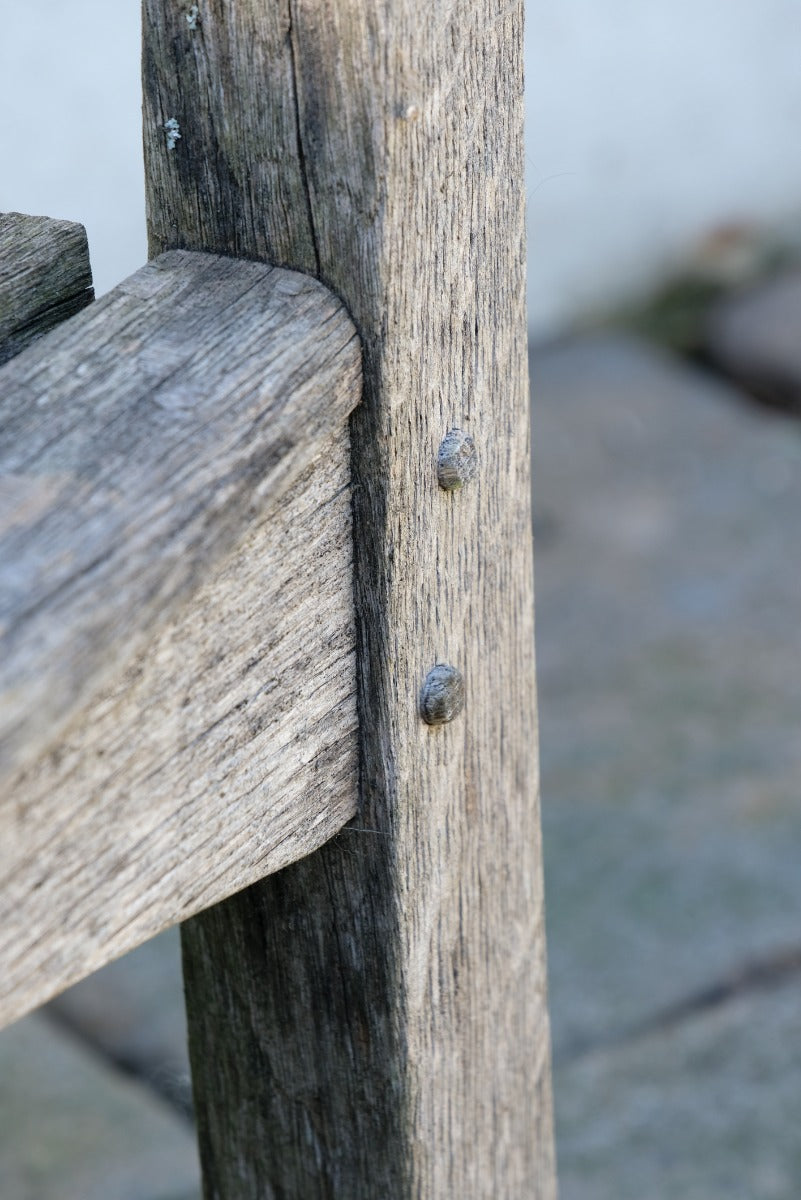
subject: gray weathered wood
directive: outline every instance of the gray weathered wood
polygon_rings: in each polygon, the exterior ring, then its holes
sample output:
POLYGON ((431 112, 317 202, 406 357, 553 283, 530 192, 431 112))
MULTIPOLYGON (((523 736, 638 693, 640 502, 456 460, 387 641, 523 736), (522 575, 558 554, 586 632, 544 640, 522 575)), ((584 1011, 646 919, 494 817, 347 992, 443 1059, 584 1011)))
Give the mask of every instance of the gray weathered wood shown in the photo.
POLYGON ((93 298, 92 282, 86 233, 81 225, 66 221, 14 213, 0 213, 0 364, 4 363, 36 339, 90 303, 93 298))
POLYGON ((308 852, 341 827, 355 809, 355 687, 347 416, 360 395, 360 348, 351 322, 340 303, 309 277, 252 263, 177 252, 162 257, 0 370, 0 831, 0 1019, 8 1020, 147 937, 308 852))
POLYGON ((284 490, 344 426, 358 393, 359 349, 353 327, 339 302, 306 276, 266 269, 262 265, 176 252, 137 273, 68 326, 5 366, 0 376, 0 469, 2 476, 0 638, 0 778, 40 749, 94 688, 110 676, 193 589, 215 561, 239 537, 253 513, 278 503, 284 490))
POLYGON ((166 0, 144 0, 144 130, 151 251, 182 245, 266 258, 315 273, 346 300, 365 344, 365 403, 352 421, 361 746, 361 809, 357 823, 317 854, 184 926, 184 951, 195 1089, 207 1198, 498 1198, 545 1200, 554 1194, 537 778, 524 287, 521 5, 501 0, 336 1, 207 0, 195 25, 166 0), (465 711, 450 724, 429 727, 419 713, 420 685, 437 662, 453 663, 465 676, 465 711), (437 487, 438 444, 452 427, 473 435, 480 465, 476 478, 455 494, 437 487), (180 140, 164 136, 167 122, 176 122, 180 140))

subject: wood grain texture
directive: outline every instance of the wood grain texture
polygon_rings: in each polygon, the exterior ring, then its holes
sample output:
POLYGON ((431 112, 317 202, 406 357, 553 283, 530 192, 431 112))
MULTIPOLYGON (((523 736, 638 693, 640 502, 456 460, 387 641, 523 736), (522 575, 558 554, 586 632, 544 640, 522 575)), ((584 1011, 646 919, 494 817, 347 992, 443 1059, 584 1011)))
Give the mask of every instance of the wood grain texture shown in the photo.
POLYGON ((554 1189, 537 776, 524 285, 521 7, 505 0, 402 0, 382 6, 364 0, 259 2, 207 0, 195 31, 166 0, 144 0, 145 144, 151 250, 183 245, 267 258, 314 272, 345 299, 365 349, 365 401, 352 421, 361 748, 361 805, 358 822, 322 851, 184 926, 184 950, 196 1099, 207 1198, 299 1200, 484 1197, 551 1200, 554 1189), (437 662, 455 665, 465 677, 465 711, 451 723, 431 728, 419 716, 419 692, 429 669, 437 662), (457 494, 437 487, 437 447, 454 427, 471 435, 478 450, 479 474, 457 494), (168 150, 162 125, 174 117, 182 139, 168 150))
POLYGON ((0 777, 32 758, 85 701, 195 589, 222 553, 231 548, 255 512, 277 505, 287 487, 344 426, 359 389, 359 346, 353 327, 340 303, 308 277, 233 260, 178 252, 144 268, 70 323, 0 371, 0 471, 2 475, 0 634, 0 777))
POLYGON ((4 363, 39 337, 90 303, 93 298, 92 282, 86 233, 81 225, 66 221, 14 213, 0 213, 0 364, 4 363))
POLYGON ((250 263, 179 253, 162 257, 0 371, 0 513, 0 711, 6 736, 0 824, 0 1020, 9 1020, 144 939, 317 847, 354 814, 356 791, 356 717, 347 415, 360 396, 360 351, 353 327, 340 303, 309 277, 250 263))

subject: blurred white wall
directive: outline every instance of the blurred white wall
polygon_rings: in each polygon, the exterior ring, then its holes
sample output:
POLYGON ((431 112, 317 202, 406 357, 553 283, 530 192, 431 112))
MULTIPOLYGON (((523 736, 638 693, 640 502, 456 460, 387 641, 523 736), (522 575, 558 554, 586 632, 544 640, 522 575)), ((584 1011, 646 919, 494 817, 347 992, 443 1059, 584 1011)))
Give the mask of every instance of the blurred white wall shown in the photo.
POLYGON ((801 0, 529 0, 526 34, 530 318, 536 330, 557 328, 576 314, 634 295, 660 279, 700 241, 724 225, 769 228, 801 217, 801 0))
POLYGON ((96 290, 103 293, 146 261, 139 68, 140 17, 138 0, 0 0, 0 211, 13 210, 81 221, 87 228, 96 290))
MULTIPOLYGON (((706 233, 730 223, 768 227, 801 213, 801 0, 529 0, 527 22, 527 139, 530 259, 530 316, 536 332, 551 332, 588 310, 637 293, 657 280, 706 233)), ((139 124, 138 0, 0 0, 0 207, 78 219, 87 225, 98 292, 106 290, 145 260, 145 244, 139 124)))

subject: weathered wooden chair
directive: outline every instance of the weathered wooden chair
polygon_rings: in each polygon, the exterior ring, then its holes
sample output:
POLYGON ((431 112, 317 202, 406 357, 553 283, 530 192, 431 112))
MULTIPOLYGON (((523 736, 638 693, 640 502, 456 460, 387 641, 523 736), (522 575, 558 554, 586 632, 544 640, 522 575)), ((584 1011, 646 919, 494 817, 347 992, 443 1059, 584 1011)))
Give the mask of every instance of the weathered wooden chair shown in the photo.
POLYGON ((144 0, 144 133, 151 263, 93 305, 84 236, 77 225, 7 215, 0 238, 0 492, 0 772, 2 783, 1 1017, 7 1022, 169 925, 181 921, 194 1088, 206 1196, 227 1198, 548 1200, 554 1192, 537 779, 526 349, 522 111, 522 10, 504 0, 378 4, 365 0, 211 0, 194 6, 144 0))

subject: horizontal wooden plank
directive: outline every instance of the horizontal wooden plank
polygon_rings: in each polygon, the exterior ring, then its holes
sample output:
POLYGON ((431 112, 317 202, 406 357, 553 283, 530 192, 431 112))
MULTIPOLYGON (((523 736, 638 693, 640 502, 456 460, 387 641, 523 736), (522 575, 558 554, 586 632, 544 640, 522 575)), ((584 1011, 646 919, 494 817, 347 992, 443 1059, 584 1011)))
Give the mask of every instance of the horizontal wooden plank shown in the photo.
POLYGON ((0 213, 0 365, 9 360, 39 337, 90 303, 93 298, 92 282, 86 233, 84 227, 73 222, 15 213, 0 213))
POLYGON ((5 741, 0 830, 0 1022, 12 1019, 146 938, 310 851, 327 839, 354 813, 356 804, 355 699, 347 416, 360 394, 360 349, 353 327, 339 302, 307 276, 254 264, 177 251, 164 256, 0 371, 0 717, 5 741))
POLYGON ((253 529, 226 566, 96 700, 48 753, 17 779, 2 800, 0 848, 0 1024, 13 1019, 149 937, 306 854, 330 838, 355 813, 357 768, 347 444, 341 441, 297 483, 270 522, 253 529))
POLYGON ((341 304, 309 277, 258 264, 174 251, 144 268, 98 303, 0 370, 0 779, 39 752, 78 708, 197 586, 215 560, 233 544, 253 514, 279 503, 282 493, 344 423, 359 394, 359 348, 355 331, 341 304))

